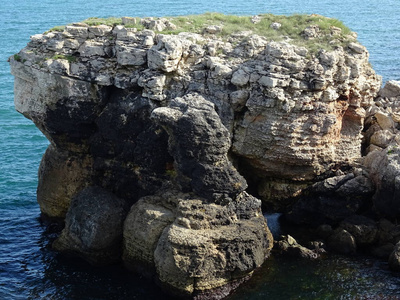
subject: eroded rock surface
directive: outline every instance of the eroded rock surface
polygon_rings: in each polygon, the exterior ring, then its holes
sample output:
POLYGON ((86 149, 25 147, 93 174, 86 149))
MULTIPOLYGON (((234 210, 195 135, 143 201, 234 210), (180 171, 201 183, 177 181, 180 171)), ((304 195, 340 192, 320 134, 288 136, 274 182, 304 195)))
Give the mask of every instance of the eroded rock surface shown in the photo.
POLYGON ((129 268, 146 272, 155 269, 161 283, 174 293, 182 296, 196 295, 228 285, 246 278, 250 272, 262 264, 272 247, 273 238, 267 227, 265 220, 259 208, 259 200, 244 192, 233 201, 226 205, 211 203, 205 199, 194 197, 190 194, 175 192, 168 192, 161 195, 149 196, 141 199, 133 205, 124 225, 124 262, 129 268), (145 228, 138 232, 137 228, 145 228))
MULTIPOLYGON (((116 124, 129 127, 135 124, 124 111, 136 101, 148 100, 150 112, 157 106, 166 106, 172 99, 196 92, 215 105, 218 115, 229 132, 232 145, 230 150, 238 160, 239 171, 252 181, 262 200, 272 205, 276 200, 296 196, 319 176, 323 176, 336 167, 352 164, 361 157, 361 133, 366 110, 372 103, 380 87, 380 77, 375 74, 368 62, 368 53, 364 47, 353 41, 347 47, 338 46, 332 51, 322 50, 316 53, 287 42, 270 41, 251 32, 236 33, 226 40, 210 32, 170 35, 160 34, 151 30, 159 25, 170 27, 165 20, 149 19, 143 23, 148 29, 139 31, 119 25, 113 27, 104 25, 92 26, 80 23, 67 26, 63 32, 53 32, 33 36, 29 45, 18 54, 18 60, 11 59, 12 71, 16 78, 16 108, 36 123, 51 141, 62 147, 81 152, 94 148, 91 136, 98 136, 102 121, 97 117, 111 110, 114 115, 121 115, 116 124), (119 97, 127 100, 122 103, 114 100, 119 97), (122 120, 127 115, 127 124, 122 120)), ((138 187, 134 193, 139 192, 144 197, 147 192, 140 192, 144 187, 138 187)), ((106 174, 111 167, 102 167, 101 173, 106 174)), ((135 167, 138 162, 126 161, 135 167)), ((122 168, 120 164, 113 169, 122 168)))
POLYGON ((124 222, 127 212, 127 203, 108 191, 98 187, 88 187, 76 195, 73 199, 65 219, 65 227, 60 236, 52 245, 56 250, 70 254, 80 256, 90 262, 97 265, 109 264, 118 261, 121 255, 122 231, 124 222))
MULTIPOLYGON (((317 213, 319 223, 336 223, 360 211, 368 202, 373 192, 375 206, 381 213, 397 203, 398 156, 396 150, 398 121, 394 103, 398 100, 398 86, 394 82, 374 101, 382 82, 370 67, 366 49, 355 41, 327 50, 313 52, 285 41, 272 41, 251 32, 237 32, 226 38, 216 35, 224 30, 222 26, 207 26, 201 34, 182 32, 173 36, 156 32, 175 28, 168 19, 149 19, 123 18, 123 24, 130 25, 140 22, 146 29, 140 30, 122 25, 111 26, 77 23, 66 26, 62 32, 53 32, 32 36, 28 46, 9 59, 15 79, 15 105, 17 110, 32 120, 51 142, 42 162, 39 174, 38 201, 43 213, 51 217, 66 218, 66 227, 54 245, 59 250, 81 256, 93 263, 103 263, 109 255, 113 261, 121 258, 128 267, 156 277, 167 289, 181 296, 212 298, 225 296, 263 263, 272 246, 272 237, 261 213, 261 201, 246 192, 247 185, 269 206, 280 209, 291 204, 290 199, 306 194, 310 196, 298 201, 293 211, 299 210, 298 223, 310 222, 317 213), (367 170, 358 167, 363 152, 369 153, 366 159, 367 170), (108 232, 106 239, 99 238, 101 231, 108 232), (366 116, 369 128, 363 127, 366 116), (382 158, 368 160, 372 155, 382 158)), ((354 252, 357 245, 350 228, 336 230, 333 244, 346 245, 346 252, 354 252)), ((323 33, 311 23, 301 35, 307 40, 319 39, 323 33)), ((340 32, 333 28, 331 35, 337 37, 340 32)), ((273 23, 274 31, 281 27, 273 23)))

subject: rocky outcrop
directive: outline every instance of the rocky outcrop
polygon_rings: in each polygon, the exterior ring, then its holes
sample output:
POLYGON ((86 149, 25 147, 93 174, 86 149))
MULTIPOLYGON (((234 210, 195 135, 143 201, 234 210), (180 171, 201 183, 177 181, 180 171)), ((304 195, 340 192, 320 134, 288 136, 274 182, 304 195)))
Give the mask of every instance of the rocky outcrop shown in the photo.
MULTIPOLYGON (((319 251, 319 249, 312 250, 301 245, 292 237, 292 236, 288 235, 286 236, 282 236, 282 239, 276 242, 278 250, 281 252, 290 256, 303 258, 308 259, 316 259, 320 256, 319 251)), ((320 248, 321 252, 323 252, 323 249, 321 249, 320 248)))
MULTIPOLYGON (((297 202, 293 212, 308 210, 310 219, 317 215, 323 223, 337 223, 362 209, 374 191, 374 185, 384 194, 387 180, 359 168, 363 140, 382 148, 396 133, 383 115, 374 112, 377 122, 385 132, 374 135, 367 130, 363 137, 364 120, 380 87, 380 79, 368 64, 368 52, 350 36, 344 36, 339 29, 332 29, 328 37, 336 37, 331 50, 314 51, 287 41, 273 41, 252 32, 236 32, 227 37, 222 35, 224 26, 207 26, 199 33, 179 32, 167 35, 157 31, 177 29, 168 19, 145 19, 139 22, 144 29, 133 28, 139 21, 134 18, 124 18, 125 25, 92 25, 77 23, 66 26, 62 32, 53 32, 32 36, 29 45, 9 60, 15 79, 15 108, 34 122, 51 143, 42 161, 39 174, 38 201, 44 214, 51 217, 65 218, 66 226, 53 246, 60 251, 80 256, 95 264, 122 259, 126 266, 155 277, 160 284, 176 295, 198 298, 221 298, 250 276, 269 254, 273 241, 265 220, 261 213, 261 201, 245 192, 248 186, 267 206, 284 209, 294 196, 309 195, 297 202)), ((311 42, 324 36, 318 25, 308 25, 299 38, 311 42)), ((395 186, 396 171, 390 171, 390 187, 395 186)), ((354 237, 346 226, 344 239, 354 237)), ((277 31, 282 27, 274 23, 267 27, 277 31)), ((262 24, 260 17, 252 19, 254 24, 262 24)), ((385 99, 397 89, 380 95, 385 99)), ((389 159, 385 165, 395 165, 397 161, 389 159)), ((378 128, 372 120, 370 128, 378 128)), ((378 191, 374 199, 381 199, 378 191)))
MULTIPOLYGON (((240 172, 248 178, 264 202, 274 207, 283 207, 276 200, 296 196, 319 176, 329 174, 332 169, 348 165, 361 158, 361 138, 365 109, 371 105, 380 85, 380 79, 373 71, 368 63, 368 51, 354 41, 331 51, 322 50, 316 52, 285 42, 268 41, 265 37, 247 32, 234 34, 228 40, 206 31, 203 35, 192 33, 180 33, 176 35, 157 34, 149 29, 139 30, 118 25, 113 27, 104 25, 90 26, 82 22, 66 26, 65 31, 33 36, 29 45, 18 54, 18 60, 11 58, 12 71, 16 78, 16 108, 36 123, 51 141, 61 148, 98 157, 100 153, 94 153, 104 140, 111 144, 120 137, 103 125, 107 120, 123 131, 128 127, 140 128, 153 122, 145 116, 162 103, 190 93, 198 93, 214 104, 221 120, 230 133, 232 144, 230 151, 234 154, 240 172), (141 117, 134 122, 126 112, 137 108, 132 104, 140 101, 149 103, 140 109, 141 117)), ((142 171, 138 161, 130 161, 123 150, 106 148, 95 162, 95 178, 123 168, 129 164, 142 171), (119 165, 115 156, 123 156, 124 163, 119 165)), ((124 183, 114 191, 120 196, 131 194, 148 195, 149 181, 134 187, 124 183)), ((161 164, 173 161, 166 159, 157 161, 155 181, 160 177, 161 164)), ((127 130, 122 137, 133 142, 137 138, 127 130)), ((161 135, 152 137, 159 143, 166 143, 163 130, 161 135)), ((128 175, 136 182, 147 176, 128 175)), ((109 187, 118 183, 109 177, 109 187)), ((158 131, 154 127, 145 136, 158 131)), ((152 20, 142 23, 149 28, 152 20)), ((125 177, 132 171, 124 170, 125 177)))
POLYGON ((161 195, 149 196, 141 199, 133 205, 124 225, 124 250, 123 259, 127 267, 141 272, 148 273, 155 269, 163 286, 173 293, 182 296, 194 295, 198 297, 208 291, 223 288, 227 294, 233 284, 244 279, 252 270, 261 265, 272 247, 272 237, 266 226, 265 220, 259 210, 259 200, 244 193, 234 201, 227 205, 214 204, 200 198, 195 198, 191 195, 175 192, 168 192, 161 195))
POLYGON ((359 168, 357 168, 346 174, 334 176, 314 184, 305 190, 294 205, 291 210, 286 216, 289 221, 299 224, 308 224, 316 226, 323 224, 337 225, 342 220, 366 209, 371 206, 371 198, 375 190, 374 186, 369 177, 368 173, 359 168))
POLYGON ((399 133, 400 125, 400 83, 395 81, 389 81, 380 92, 374 106, 369 109, 366 126, 365 137, 366 155, 363 162, 370 174, 372 180, 376 187, 376 191, 373 197, 373 202, 376 209, 381 215, 393 218, 400 216, 399 204, 400 194, 400 137, 399 133))
POLYGON ((90 262, 97 265, 108 264, 118 261, 121 255, 121 250, 123 222, 127 213, 127 207, 126 202, 118 198, 108 191, 98 187, 90 187, 83 190, 74 197, 71 204, 65 219, 65 227, 60 236, 54 243, 53 247, 59 251, 80 256, 90 262))

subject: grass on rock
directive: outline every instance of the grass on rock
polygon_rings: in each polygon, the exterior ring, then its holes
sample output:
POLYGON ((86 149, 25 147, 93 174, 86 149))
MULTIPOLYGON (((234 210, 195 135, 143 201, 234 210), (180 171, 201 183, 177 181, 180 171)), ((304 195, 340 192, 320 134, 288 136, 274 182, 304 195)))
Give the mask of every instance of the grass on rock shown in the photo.
MULTIPOLYGON (((347 27, 339 20, 318 15, 311 15, 297 14, 289 16, 281 15, 265 14, 259 15, 259 23, 253 23, 251 16, 226 15, 219 13, 204 13, 206 14, 171 17, 166 18, 177 27, 173 30, 158 32, 164 34, 176 34, 183 32, 204 33, 204 29, 208 26, 213 25, 221 26, 222 30, 215 34, 222 38, 227 38, 235 33, 243 31, 250 31, 254 34, 262 36, 269 40, 279 41, 286 40, 296 45, 303 46, 312 52, 316 52, 320 49, 331 50, 336 46, 345 46, 355 38, 351 38, 351 30, 347 27), (316 25, 319 29, 318 37, 311 39, 306 39, 303 33, 306 28, 312 25, 316 25), (278 30, 271 27, 272 23, 280 23, 281 27, 278 30), (333 34, 336 28, 336 35, 333 34), (341 29, 338 32, 337 28, 341 29)), ((91 26, 101 25, 102 24, 112 26, 123 24, 122 18, 110 17, 112 18, 98 18, 94 17, 81 21, 91 26)), ((136 18, 136 24, 128 24, 124 26, 138 29, 143 31, 144 27, 140 18, 136 18)), ((62 30, 63 26, 59 26, 52 29, 58 31, 62 30)))

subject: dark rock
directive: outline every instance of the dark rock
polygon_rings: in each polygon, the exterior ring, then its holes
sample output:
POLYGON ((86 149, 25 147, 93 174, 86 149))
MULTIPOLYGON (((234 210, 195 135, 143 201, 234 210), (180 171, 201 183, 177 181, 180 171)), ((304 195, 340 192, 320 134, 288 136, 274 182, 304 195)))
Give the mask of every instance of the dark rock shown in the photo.
POLYGON ((188 188, 188 186, 198 195, 214 201, 221 201, 228 198, 236 198, 247 186, 245 179, 239 174, 228 159, 227 154, 230 147, 230 136, 229 132, 224 125, 216 112, 212 103, 206 100, 200 94, 190 94, 180 98, 176 98, 172 100, 169 106, 155 109, 152 114, 152 118, 165 127, 169 135, 169 150, 175 161, 176 167, 179 172, 178 180, 182 186, 188 188))
POLYGON ((110 102, 96 120, 97 130, 90 140, 90 152, 95 157, 94 164, 95 183, 111 191, 120 197, 137 201, 140 197, 153 194, 169 179, 168 171, 173 170, 173 159, 168 153, 168 134, 150 119, 150 113, 155 107, 149 99, 143 98, 132 92, 128 93, 115 88, 110 102))
POLYGON ((54 249, 67 254, 79 256, 95 265, 109 264, 120 260, 122 238, 123 222, 127 213, 127 207, 125 202, 106 190, 99 187, 88 187, 78 194, 72 201, 65 220, 65 227, 60 236, 53 244, 54 249))
POLYGON ((277 242, 276 243, 278 248, 281 252, 290 256, 309 259, 315 259, 319 257, 319 249, 311 250, 299 244, 292 236, 288 235, 281 238, 283 239, 277 242))
POLYGON ((334 233, 329 237, 328 242, 329 248, 336 252, 344 254, 354 254, 356 251, 357 247, 355 239, 349 232, 344 229, 339 228, 334 231, 334 233))
POLYGON ((373 255, 380 258, 384 259, 388 259, 395 247, 394 244, 390 243, 386 243, 388 244, 383 244, 383 245, 372 248, 371 253, 373 255))
POLYGON ((317 232, 318 236, 323 239, 327 239, 333 232, 332 226, 327 224, 323 224, 319 226, 318 225, 317 232))
POLYGON ((373 244, 377 241, 377 237, 378 229, 376 224, 373 220, 363 216, 357 215, 349 217, 344 220, 340 223, 340 227, 344 229, 350 233, 354 237, 356 242, 358 246, 365 246, 373 244))
POLYGON ((316 226, 323 224, 328 224, 333 225, 337 224, 344 219, 355 214, 369 204, 369 200, 374 190, 372 185, 369 179, 363 175, 356 176, 349 174, 329 178, 321 182, 318 182, 311 186, 299 199, 294 205, 290 213, 286 215, 288 220, 297 224, 310 224, 316 226))
POLYGON ((388 262, 389 264, 389 268, 394 271, 400 271, 400 243, 397 243, 394 248, 394 249, 390 255, 389 258, 388 262))

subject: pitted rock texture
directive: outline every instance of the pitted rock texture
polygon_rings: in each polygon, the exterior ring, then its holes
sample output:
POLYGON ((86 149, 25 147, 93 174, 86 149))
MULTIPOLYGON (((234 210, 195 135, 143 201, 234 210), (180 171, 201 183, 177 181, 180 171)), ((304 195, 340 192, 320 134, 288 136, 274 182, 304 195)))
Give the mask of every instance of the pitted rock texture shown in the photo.
MULTIPOLYGON (((381 82, 368 63, 368 53, 364 47, 355 42, 351 43, 345 48, 337 46, 333 51, 322 50, 313 54, 305 48, 282 42, 271 41, 250 32, 236 33, 224 39, 206 30, 203 35, 183 32, 176 35, 168 35, 157 33, 149 29, 139 30, 119 25, 113 27, 104 25, 92 26, 82 23, 67 25, 64 31, 32 36, 31 41, 18 55, 18 59, 11 58, 12 71, 16 78, 16 106, 19 111, 34 121, 50 140, 65 148, 72 148, 74 144, 90 146, 90 137, 96 134, 99 117, 117 90, 146 99, 153 106, 167 106, 172 99, 196 92, 215 105, 219 116, 229 132, 232 143, 231 151, 237 159, 241 172, 251 174, 257 184, 255 188, 265 201, 285 198, 296 195, 318 176, 323 176, 336 166, 351 164, 361 157, 361 133, 366 110, 371 104, 379 89, 381 82), (64 115, 63 125, 57 126, 53 117, 64 115), (65 124, 74 125, 66 133, 65 124)), ((148 19, 147 28, 155 28, 159 25, 170 26, 163 20, 148 19)), ((76 151, 84 151, 78 145, 76 151)))
POLYGON ((188 194, 170 191, 159 195, 144 197, 132 206, 124 225, 124 251, 123 258, 125 263, 129 268, 143 271, 155 269, 161 283, 174 293, 183 296, 191 295, 198 296, 209 290, 216 289, 233 282, 246 278, 250 272, 262 264, 273 245, 273 239, 261 212, 259 200, 244 192, 233 201, 226 205, 211 203, 204 199, 188 194), (143 231, 136 228, 144 228, 143 231))
POLYGON ((213 104, 197 94, 189 94, 181 98, 176 98, 171 101, 168 107, 162 107, 155 109, 152 113, 152 118, 157 121, 160 125, 164 126, 170 137, 169 141, 170 151, 174 158, 177 169, 179 173, 178 178, 185 191, 185 184, 189 184, 194 192, 198 195, 214 201, 230 201, 227 199, 233 199, 247 188, 247 184, 245 180, 237 171, 229 160, 227 156, 230 146, 230 135, 228 131, 222 123, 214 108, 213 104))
MULTIPOLYGON (((213 291, 219 290, 221 297, 251 275, 252 271, 263 263, 272 246, 272 238, 260 209, 262 203, 245 191, 249 182, 265 203, 296 196, 317 181, 335 197, 347 193, 347 188, 361 185, 363 197, 370 192, 370 183, 364 173, 359 172, 331 189, 325 180, 341 168, 347 168, 360 160, 364 119, 382 83, 368 63, 368 51, 356 42, 328 51, 324 50, 314 53, 288 42, 271 41, 250 32, 236 33, 224 38, 215 36, 223 27, 209 26, 200 34, 182 32, 174 36, 153 32, 174 26, 166 20, 146 19, 144 31, 122 26, 71 24, 62 31, 32 36, 28 46, 10 59, 11 70, 15 78, 15 105, 17 110, 33 121, 51 143, 41 165, 38 192, 38 199, 43 213, 51 217, 66 217, 66 227, 54 246, 62 251, 78 255, 94 263, 102 263, 108 255, 117 261, 121 252, 124 263, 129 267, 156 277, 166 288, 181 296, 212 298, 213 291), (109 232, 105 241, 98 238, 101 231, 109 232), (126 206, 132 207, 127 217, 123 216, 126 206), (66 180, 72 183, 65 189, 66 180), (123 245, 118 244, 123 234, 123 245)), ((340 200, 350 209, 343 217, 358 210, 364 199, 347 197, 340 200)), ((385 133, 370 138, 379 148, 384 146, 389 136, 385 133)), ((317 38, 321 32, 311 25, 305 34, 309 40, 317 38)), ((391 130, 385 117, 375 116, 383 130, 391 130)), ((136 23, 136 19, 124 18, 124 24, 136 23)), ((385 97, 392 94, 396 87, 392 87, 385 97)), ((313 208, 320 204, 317 199, 313 208)))
POLYGON ((364 135, 364 147, 367 155, 363 158, 363 163, 369 172, 372 181, 376 187, 376 191, 373 197, 373 202, 376 209, 379 214, 392 218, 396 218, 400 216, 399 202, 400 196, 400 95, 400 82, 396 81, 388 81, 380 91, 379 96, 374 103, 368 110, 364 135))
POLYGON ((121 255, 121 250, 123 223, 127 213, 127 206, 125 201, 117 197, 108 191, 98 187, 88 187, 80 192, 73 199, 65 220, 65 227, 60 236, 53 244, 54 249, 70 254, 80 256, 91 263, 98 265, 109 264, 118 261, 121 255))

